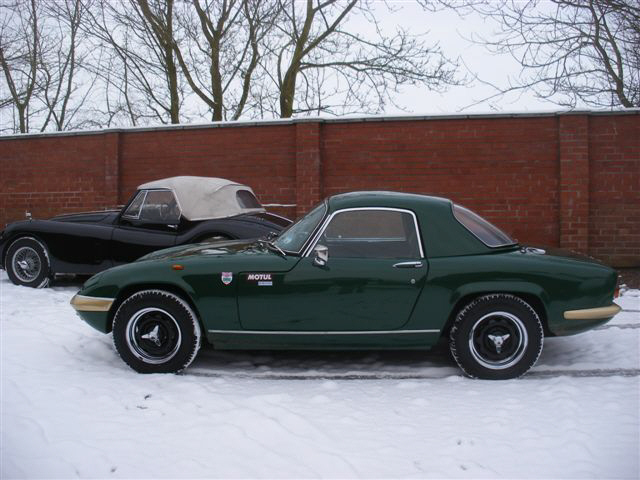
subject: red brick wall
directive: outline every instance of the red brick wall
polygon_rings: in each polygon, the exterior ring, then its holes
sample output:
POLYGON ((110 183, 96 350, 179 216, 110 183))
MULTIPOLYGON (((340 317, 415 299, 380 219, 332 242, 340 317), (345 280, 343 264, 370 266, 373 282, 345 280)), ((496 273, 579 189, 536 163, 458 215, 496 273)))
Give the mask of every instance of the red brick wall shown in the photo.
POLYGON ((226 177, 252 186, 263 202, 292 205, 271 210, 293 217, 299 216, 326 195, 353 190, 382 189, 446 196, 481 213, 524 243, 564 247, 589 253, 615 266, 640 266, 640 111, 629 112, 494 116, 312 120, 269 122, 262 124, 219 124, 173 128, 0 138, 0 223, 23 218, 26 210, 41 218, 60 213, 124 204, 139 183, 174 175, 197 175, 226 177))
MULTIPOLYGON (((138 185, 154 179, 178 175, 214 176, 231 179, 251 186, 263 203, 296 204, 296 198, 296 145, 295 130, 289 125, 267 125, 238 128, 213 128, 178 130, 162 130, 120 133, 119 186, 119 203, 126 203, 138 185)), ((280 213, 295 216, 295 209, 279 209, 280 213)))
POLYGON ((497 119, 489 118, 394 122, 372 122, 353 124, 329 124, 324 126, 323 171, 324 187, 323 194, 327 195, 357 189, 381 189, 430 194, 449 198, 481 213, 492 222, 508 231, 519 240, 538 244, 557 245, 559 240, 558 197, 558 145, 556 119, 551 118, 497 119))
POLYGON ((640 266, 640 117, 635 116, 597 116, 589 118, 589 180, 589 211, 588 250, 594 256, 612 264, 634 266, 640 266))
POLYGON ((45 218, 61 213, 93 209, 101 209, 107 206, 116 206, 117 200, 113 193, 114 177, 110 165, 114 155, 112 143, 116 134, 96 135, 32 137, 4 139, 0 136, 0 229, 7 222, 25 218, 25 212, 29 210, 35 218, 45 218))

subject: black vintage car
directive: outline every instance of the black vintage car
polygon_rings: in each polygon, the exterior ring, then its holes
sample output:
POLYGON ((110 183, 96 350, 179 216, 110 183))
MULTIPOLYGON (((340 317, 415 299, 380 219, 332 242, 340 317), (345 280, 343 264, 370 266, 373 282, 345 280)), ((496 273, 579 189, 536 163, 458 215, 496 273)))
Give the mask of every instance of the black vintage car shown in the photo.
POLYGON ((280 231, 292 222, 288 219, 265 211, 249 187, 225 179, 202 177, 182 176, 159 180, 141 185, 123 210, 61 215, 48 220, 27 220, 10 224, 0 234, 0 268, 5 268, 13 284, 44 288, 55 274, 91 275, 116 265, 130 262, 153 251, 179 245, 223 239, 256 238, 280 231))

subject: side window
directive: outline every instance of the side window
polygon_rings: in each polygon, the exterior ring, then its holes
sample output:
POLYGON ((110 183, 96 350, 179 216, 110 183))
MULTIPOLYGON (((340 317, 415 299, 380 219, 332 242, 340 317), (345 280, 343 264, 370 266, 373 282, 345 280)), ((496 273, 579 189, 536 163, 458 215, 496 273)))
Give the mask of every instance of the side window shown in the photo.
POLYGON ((406 212, 387 210, 356 210, 337 213, 332 219, 317 243, 328 246, 330 257, 341 258, 385 258, 416 259, 420 258, 420 251, 416 227, 413 216, 406 212))
POLYGON ((168 190, 152 190, 148 191, 140 191, 122 216, 127 219, 133 219, 149 223, 173 225, 179 223, 181 213, 173 193, 168 190))
POLYGON ((140 215, 141 208, 145 198, 147 192, 143 190, 138 193, 125 212, 124 211, 123 217, 134 219, 138 219, 140 215))
POLYGON ((166 190, 152 190, 147 193, 139 219, 150 223, 177 224, 180 218, 180 211, 172 191, 166 190))

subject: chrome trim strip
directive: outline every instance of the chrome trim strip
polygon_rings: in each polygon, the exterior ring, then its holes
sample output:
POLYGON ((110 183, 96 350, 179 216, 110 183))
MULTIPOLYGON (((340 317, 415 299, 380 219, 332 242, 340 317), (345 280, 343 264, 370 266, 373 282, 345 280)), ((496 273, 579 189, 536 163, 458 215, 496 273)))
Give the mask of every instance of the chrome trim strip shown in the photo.
POLYGON ((247 334, 261 334, 296 335, 368 335, 391 334, 402 334, 425 333, 438 333, 441 331, 437 329, 428 329, 426 330, 399 330, 377 331, 271 331, 249 330, 208 330, 209 333, 247 334))
POLYGON ((564 313, 564 318, 568 320, 592 320, 603 319, 615 316, 619 312, 622 310, 616 303, 606 307, 566 311, 564 313))
POLYGON ((410 214, 413 218, 415 231, 416 231, 420 256, 421 260, 425 258, 420 230, 418 225, 417 218, 414 212, 410 210, 400 208, 384 207, 355 207, 353 208, 348 208, 335 211, 328 216, 321 225, 321 228, 313 236, 312 240, 303 251, 300 257, 308 257, 329 224, 333 217, 340 213, 352 211, 370 210, 393 211, 410 214))
POLYGON ((115 299, 111 298, 93 297, 76 294, 71 300, 70 303, 76 311, 85 312, 108 312, 115 299))

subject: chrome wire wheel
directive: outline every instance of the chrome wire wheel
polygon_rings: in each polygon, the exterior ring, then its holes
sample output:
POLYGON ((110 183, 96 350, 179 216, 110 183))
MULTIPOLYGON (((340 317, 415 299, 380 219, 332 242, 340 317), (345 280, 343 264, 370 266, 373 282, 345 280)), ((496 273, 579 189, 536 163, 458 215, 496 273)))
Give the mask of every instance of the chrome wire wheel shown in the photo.
POLYGON ((487 314, 478 319, 471 328, 468 340, 470 353, 479 364, 489 369, 494 370, 508 369, 519 362, 525 354, 528 344, 528 337, 526 327, 520 318, 511 313, 503 311, 496 311, 487 314))
POLYGON ((126 342, 131 352, 142 361, 149 364, 162 364, 168 362, 177 354, 182 342, 182 336, 180 328, 175 318, 165 310, 154 307, 142 308, 130 318, 126 330, 126 342))
POLYGON ((40 274, 42 270, 42 264, 39 253, 30 246, 24 246, 17 249, 14 253, 11 260, 13 272, 19 280, 25 283, 33 282, 40 274))

